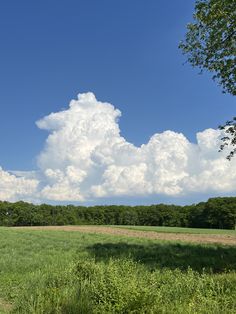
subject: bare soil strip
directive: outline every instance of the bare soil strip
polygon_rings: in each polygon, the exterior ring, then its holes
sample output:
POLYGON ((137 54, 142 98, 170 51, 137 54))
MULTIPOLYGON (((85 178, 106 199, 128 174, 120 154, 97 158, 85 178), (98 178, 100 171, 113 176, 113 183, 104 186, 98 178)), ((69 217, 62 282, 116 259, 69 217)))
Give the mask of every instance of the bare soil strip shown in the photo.
POLYGON ((230 235, 226 235, 192 234, 170 233, 161 233, 150 231, 140 231, 130 230, 126 229, 101 226, 37 226, 35 227, 14 227, 14 229, 40 230, 76 231, 79 232, 88 233, 105 234, 117 236, 121 236, 142 238, 153 239, 157 240, 180 241, 190 242, 197 243, 213 243, 217 244, 231 245, 236 246, 236 237, 230 235))

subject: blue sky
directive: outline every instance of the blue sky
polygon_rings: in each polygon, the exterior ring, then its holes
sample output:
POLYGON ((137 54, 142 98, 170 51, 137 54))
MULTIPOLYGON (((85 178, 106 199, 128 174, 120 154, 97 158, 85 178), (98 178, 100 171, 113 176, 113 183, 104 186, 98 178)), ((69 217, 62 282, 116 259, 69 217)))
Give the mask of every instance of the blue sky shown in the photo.
POLYGON ((177 47, 186 32, 186 24, 191 21, 194 8, 194 1, 190 0, 167 1, 161 0, 150 0, 120 1, 102 0, 35 1, 23 0, 21 1, 2 1, 0 5, 0 38, 1 42, 0 63, 0 81, 1 85, 0 98, 0 139, 1 143, 0 166, 5 170, 38 170, 37 157, 43 149, 48 133, 43 130, 39 130, 35 123, 39 119, 68 107, 69 100, 76 98, 78 93, 93 92, 98 100, 111 103, 123 113, 119 123, 122 135, 129 142, 137 146, 148 142, 152 134, 170 130, 183 133, 190 142, 196 143, 196 133, 209 128, 214 128, 235 115, 235 101, 231 95, 222 94, 221 89, 211 79, 209 74, 198 75, 198 71, 187 64, 183 65, 185 58, 177 47))

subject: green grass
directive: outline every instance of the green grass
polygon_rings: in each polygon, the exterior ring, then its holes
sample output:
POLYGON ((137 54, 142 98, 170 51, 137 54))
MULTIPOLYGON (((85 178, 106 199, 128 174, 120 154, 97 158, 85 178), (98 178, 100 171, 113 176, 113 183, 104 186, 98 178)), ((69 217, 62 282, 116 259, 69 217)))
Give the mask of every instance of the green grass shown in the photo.
POLYGON ((44 314, 71 313, 142 313, 236 313, 236 247, 232 247, 216 245, 204 245, 121 237, 114 237, 106 235, 84 234, 77 232, 60 231, 20 230, 8 228, 0 228, 0 313, 44 314))
POLYGON ((128 229, 140 231, 151 231, 163 233, 178 233, 197 234, 211 234, 228 235, 235 236, 236 238, 236 230, 218 229, 211 229, 191 228, 174 227, 156 226, 119 226, 115 225, 111 227, 113 227, 125 229, 128 229))

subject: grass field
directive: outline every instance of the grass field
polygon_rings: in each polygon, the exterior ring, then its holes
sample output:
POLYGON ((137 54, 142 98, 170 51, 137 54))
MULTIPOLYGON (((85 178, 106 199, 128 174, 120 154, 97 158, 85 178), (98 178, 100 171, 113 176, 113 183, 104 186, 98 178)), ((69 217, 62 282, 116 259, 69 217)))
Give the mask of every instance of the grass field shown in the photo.
POLYGON ((55 230, 36 230, 5 228, 0 228, 0 313, 44 313, 48 314, 59 313, 175 313, 236 313, 236 246, 161 241, 99 234, 93 234, 55 230))
POLYGON ((178 233, 197 234, 220 234, 231 235, 236 237, 236 230, 218 229, 211 229, 191 228, 171 227, 160 226, 162 227, 156 226, 112 226, 114 227, 127 229, 145 231, 151 231, 163 233, 178 233))

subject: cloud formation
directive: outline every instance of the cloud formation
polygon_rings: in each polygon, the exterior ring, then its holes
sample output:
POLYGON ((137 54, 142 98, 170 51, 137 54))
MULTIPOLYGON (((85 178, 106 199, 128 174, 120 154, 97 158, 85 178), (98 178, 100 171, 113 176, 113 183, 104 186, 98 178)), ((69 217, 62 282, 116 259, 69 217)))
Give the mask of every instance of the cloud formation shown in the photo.
POLYGON ((22 177, 17 177, 17 176, 5 171, 0 167, 0 200, 13 201, 21 200, 22 199, 27 200, 31 200, 32 197, 35 198, 35 193, 37 193, 38 180, 34 179, 29 179, 22 177))
POLYGON ((38 177, 33 179, 17 177, 1 170, 0 175, 2 179, 0 185, 0 199, 12 199, 30 197, 43 200, 64 201, 79 201, 94 200, 101 198, 120 196, 142 196, 153 195, 182 196, 192 193, 206 193, 210 192, 227 193, 236 191, 236 159, 227 162, 224 153, 218 153, 221 135, 219 130, 209 129, 197 133, 197 144, 191 143, 183 134, 169 131, 153 135, 147 143, 138 147, 128 142, 121 136, 118 121, 122 113, 111 104, 97 101, 93 93, 78 94, 78 99, 70 102, 68 109, 56 113, 52 113, 37 122, 38 128, 50 131, 43 150, 38 157, 38 177))

